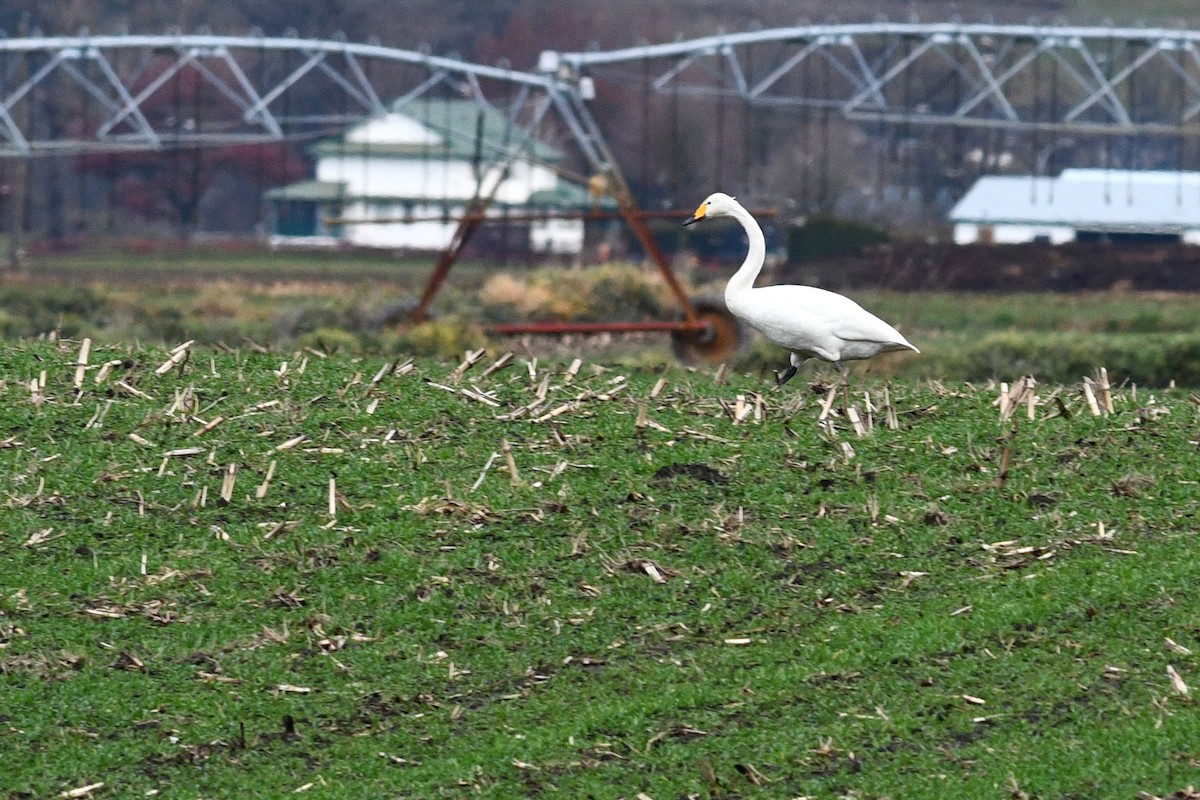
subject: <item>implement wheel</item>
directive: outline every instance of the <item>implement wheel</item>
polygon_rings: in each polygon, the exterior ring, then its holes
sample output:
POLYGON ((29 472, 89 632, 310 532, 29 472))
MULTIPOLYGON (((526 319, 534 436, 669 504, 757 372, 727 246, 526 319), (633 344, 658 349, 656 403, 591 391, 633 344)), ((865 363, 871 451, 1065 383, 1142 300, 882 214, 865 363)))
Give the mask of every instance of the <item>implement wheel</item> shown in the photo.
POLYGON ((735 353, 743 343, 743 332, 740 322, 728 310, 723 299, 719 296, 705 295, 693 299, 692 304, 698 318, 706 326, 700 331, 677 331, 672 334, 672 348, 677 358, 686 363, 706 362, 716 364, 723 362, 735 353))

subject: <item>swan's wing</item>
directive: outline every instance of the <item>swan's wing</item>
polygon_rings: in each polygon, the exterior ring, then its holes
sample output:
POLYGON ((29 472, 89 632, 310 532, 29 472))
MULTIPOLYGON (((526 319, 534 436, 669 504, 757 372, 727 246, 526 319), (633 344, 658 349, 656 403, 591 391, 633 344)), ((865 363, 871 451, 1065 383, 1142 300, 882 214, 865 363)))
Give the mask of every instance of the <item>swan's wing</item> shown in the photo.
POLYGON ((916 349, 892 326, 843 295, 814 287, 779 285, 753 290, 745 301, 730 307, 733 311, 777 343, 794 351, 811 354, 827 360, 837 360, 869 357, 888 349, 916 349))

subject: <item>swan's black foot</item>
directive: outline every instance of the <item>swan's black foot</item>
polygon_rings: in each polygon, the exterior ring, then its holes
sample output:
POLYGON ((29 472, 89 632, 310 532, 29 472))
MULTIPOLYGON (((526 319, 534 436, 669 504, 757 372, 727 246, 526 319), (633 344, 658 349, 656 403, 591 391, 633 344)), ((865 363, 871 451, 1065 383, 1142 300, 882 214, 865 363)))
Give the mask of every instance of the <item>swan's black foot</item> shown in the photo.
POLYGON ((784 372, 776 372, 776 381, 778 386, 781 386, 789 381, 793 377, 797 374, 798 368, 794 365, 790 365, 784 372))

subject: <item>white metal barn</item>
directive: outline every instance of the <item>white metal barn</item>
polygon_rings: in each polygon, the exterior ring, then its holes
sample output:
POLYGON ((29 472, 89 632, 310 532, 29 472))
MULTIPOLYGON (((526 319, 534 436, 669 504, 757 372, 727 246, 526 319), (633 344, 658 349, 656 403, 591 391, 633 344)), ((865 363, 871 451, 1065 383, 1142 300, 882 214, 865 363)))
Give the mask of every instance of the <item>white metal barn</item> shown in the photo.
POLYGON ((979 179, 949 213, 956 244, 1046 242, 1052 244, 1100 239, 1155 241, 1178 241, 1200 245, 1200 172, 1144 171, 1098 169, 1066 169, 1058 176, 988 176, 979 179))
MULTIPOLYGON (((564 154, 540 141, 530 142, 527 155, 515 161, 503 176, 489 162, 505 147, 507 122, 500 112, 472 101, 418 98, 395 110, 352 127, 342 137, 317 143, 311 151, 316 161, 314 178, 267 192, 273 207, 272 245, 348 245, 424 251, 443 250, 449 245, 466 204, 475 196, 481 177, 488 188, 500 181, 488 213, 500 217, 507 213, 524 215, 583 209, 590 201, 584 186, 563 179, 552 166, 562 161, 564 154)), ((538 219, 518 227, 528 231, 528 246, 533 252, 577 255, 583 249, 584 227, 581 219, 538 219)))

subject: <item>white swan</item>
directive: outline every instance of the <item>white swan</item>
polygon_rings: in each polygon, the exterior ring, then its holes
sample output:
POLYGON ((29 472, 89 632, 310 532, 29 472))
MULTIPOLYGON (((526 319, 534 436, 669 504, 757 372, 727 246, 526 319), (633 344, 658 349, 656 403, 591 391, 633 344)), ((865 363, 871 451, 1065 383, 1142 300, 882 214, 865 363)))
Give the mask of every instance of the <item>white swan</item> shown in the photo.
POLYGON ((741 267, 728 281, 724 297, 730 312, 790 352, 790 368, 777 376, 777 383, 782 384, 792 378, 806 359, 816 358, 833 363, 842 375, 846 376, 845 360, 866 359, 883 352, 905 350, 921 352, 893 327, 845 296, 815 287, 796 285, 776 285, 758 288, 753 285, 764 263, 765 245, 763 232, 751 214, 730 195, 715 192, 703 202, 685 225, 716 217, 732 217, 740 222, 749 237, 749 251, 741 267))

